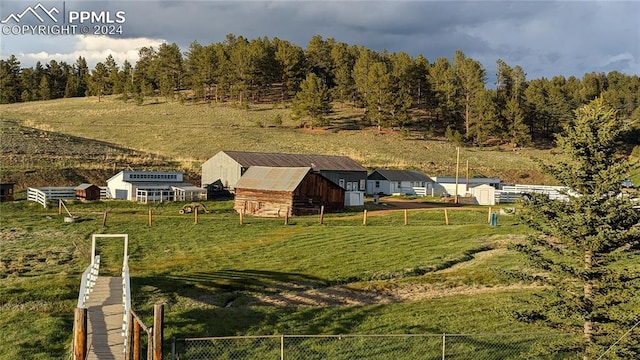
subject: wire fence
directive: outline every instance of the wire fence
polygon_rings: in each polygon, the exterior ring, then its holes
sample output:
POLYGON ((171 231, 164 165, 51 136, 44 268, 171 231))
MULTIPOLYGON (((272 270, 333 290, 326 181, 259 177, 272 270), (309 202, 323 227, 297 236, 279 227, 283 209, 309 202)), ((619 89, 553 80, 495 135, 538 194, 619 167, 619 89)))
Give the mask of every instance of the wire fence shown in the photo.
POLYGON ((249 359, 312 360, 328 359, 335 360, 369 359, 374 360, 457 359, 492 360, 515 359, 579 359, 578 354, 565 353, 545 354, 555 344, 572 340, 567 335, 553 334, 404 334, 400 335, 311 335, 307 336, 293 335, 258 336, 172 339, 171 360, 205 360, 214 359, 237 360, 249 359))

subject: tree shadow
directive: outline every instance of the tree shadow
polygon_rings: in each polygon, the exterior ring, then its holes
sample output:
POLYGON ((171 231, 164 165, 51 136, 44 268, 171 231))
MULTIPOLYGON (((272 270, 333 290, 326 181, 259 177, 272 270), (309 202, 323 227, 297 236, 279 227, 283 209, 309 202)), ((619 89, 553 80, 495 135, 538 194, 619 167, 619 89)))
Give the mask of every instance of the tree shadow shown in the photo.
MULTIPOLYGON (((368 294, 356 290, 328 287, 332 285, 328 280, 303 274, 276 272, 257 270, 222 270, 213 272, 202 272, 190 274, 160 274, 144 277, 135 277, 131 279, 134 309, 138 308, 134 304, 148 304, 158 299, 165 301, 170 309, 176 304, 171 320, 166 320, 171 333, 178 337, 222 336, 272 333, 289 334, 332 334, 351 333, 366 319, 372 316, 383 307, 374 297, 367 298, 368 294), (294 294, 298 301, 275 304, 262 300, 276 298, 282 294, 294 294), (361 306, 353 306, 350 296, 365 299, 361 306)), ((422 327, 421 331, 431 330, 422 327)))

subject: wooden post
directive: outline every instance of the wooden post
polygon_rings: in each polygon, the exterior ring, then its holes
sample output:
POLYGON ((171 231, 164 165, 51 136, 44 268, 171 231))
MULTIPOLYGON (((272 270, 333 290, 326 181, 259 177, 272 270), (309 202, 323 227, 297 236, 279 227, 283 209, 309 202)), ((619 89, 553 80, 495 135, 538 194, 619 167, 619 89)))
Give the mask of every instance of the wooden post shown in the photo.
POLYGON ((324 205, 322 205, 320 211, 320 225, 323 225, 324 217, 324 205))
POLYGON ((242 211, 239 211, 239 222, 241 226, 243 223, 243 216, 244 210, 240 210, 242 211))
POLYGON ((458 195, 459 175, 459 167, 460 151, 459 147, 457 147, 456 166, 456 176, 455 183, 454 200, 457 205, 458 203, 458 195))
POLYGON ((87 309, 81 308, 76 308, 74 314, 74 344, 73 348, 74 352, 74 360, 85 360, 87 351, 87 309))
POLYGON ((285 215, 284 224, 284 225, 288 225, 289 223, 289 207, 287 207, 285 215))
POLYGON ((103 227, 106 227, 107 221, 108 213, 106 210, 103 215, 103 219, 102 224, 103 227))
POLYGON ((128 316, 128 320, 126 332, 127 334, 127 341, 125 351, 125 358, 126 360, 130 360, 132 358, 133 342, 133 331, 134 323, 137 322, 133 314, 133 312, 129 311, 128 316))
POLYGON ((469 162, 470 161, 466 160, 466 190, 468 193, 469 189, 469 162))
POLYGON ((487 223, 490 223, 491 221, 491 214, 492 212, 491 209, 492 211, 491 207, 489 207, 488 212, 488 219, 487 223))
POLYGON ((194 209, 194 224, 198 224, 198 206, 195 206, 194 209))
POLYGON ((444 211, 445 219, 445 224, 448 225, 449 225, 449 221, 447 209, 445 207, 444 211))
POLYGON ((59 199, 58 213, 59 215, 62 214, 62 199, 59 199))
POLYGON ((148 330, 147 335, 148 340, 147 343, 147 359, 149 360, 153 360, 154 349, 153 344, 153 328, 152 328, 148 330))
POLYGON ((153 225, 152 214, 152 209, 149 209, 148 221, 148 225, 151 227, 153 225))
POLYGON ((408 225, 408 212, 405 208, 404 213, 404 224, 405 226, 408 225))
POLYGON ((367 211, 365 208, 363 215, 363 225, 367 225, 367 211))
POLYGON ((162 341, 163 343, 163 332, 164 308, 164 304, 154 304, 154 314, 153 337, 153 360, 163 360, 162 341))
POLYGON ((133 323, 133 345, 132 349, 133 353, 133 360, 140 360, 140 339, 141 327, 139 322, 136 318, 133 323))

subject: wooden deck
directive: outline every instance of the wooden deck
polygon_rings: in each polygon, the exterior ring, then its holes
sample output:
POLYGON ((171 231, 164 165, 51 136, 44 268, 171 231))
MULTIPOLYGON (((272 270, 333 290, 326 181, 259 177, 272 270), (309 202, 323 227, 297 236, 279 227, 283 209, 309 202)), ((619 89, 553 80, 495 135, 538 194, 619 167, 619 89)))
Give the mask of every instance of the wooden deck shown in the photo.
POLYGON ((122 329, 124 310, 122 302, 123 291, 121 277, 98 277, 94 289, 86 303, 88 320, 87 323, 87 347, 88 349, 87 360, 124 360, 125 356, 124 351, 124 339, 122 335, 122 329))

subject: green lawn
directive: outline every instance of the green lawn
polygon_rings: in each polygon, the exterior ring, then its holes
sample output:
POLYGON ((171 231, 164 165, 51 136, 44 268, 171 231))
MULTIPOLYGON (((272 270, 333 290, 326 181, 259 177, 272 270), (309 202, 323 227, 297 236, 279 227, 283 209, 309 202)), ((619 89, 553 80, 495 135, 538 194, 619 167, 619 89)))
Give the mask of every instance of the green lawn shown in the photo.
MULTIPOLYGON (((506 248, 505 244, 520 239, 527 230, 509 217, 501 217, 498 227, 486 225, 486 210, 449 209, 451 225, 444 225, 442 210, 409 211, 410 224, 404 227, 402 212, 370 217, 367 226, 362 226, 362 213, 327 214, 324 225, 320 225, 317 216, 295 217, 288 226, 282 220, 246 217, 243 226, 232 211, 230 202, 206 203, 215 213, 200 215, 198 225, 194 224, 193 215, 179 215, 180 204, 167 203, 149 206, 115 201, 89 203, 71 202, 68 208, 83 221, 66 225, 55 208, 46 210, 38 204, 21 201, 1 204, 0 281, 0 332, 6 340, 0 346, 0 358, 18 358, 35 354, 34 358, 51 359, 64 357, 71 340, 71 324, 82 271, 89 261, 90 235, 94 233, 128 233, 134 309, 150 323, 153 303, 166 303, 166 337, 205 336, 250 334, 437 333, 531 332, 550 331, 516 322, 510 314, 534 289, 501 277, 496 269, 513 269, 521 260, 506 248), (260 300, 287 294, 315 295, 322 304, 323 289, 348 289, 350 296, 387 292, 392 294, 407 287, 438 289, 434 296, 410 298, 400 296, 386 304, 371 302, 353 306, 264 306, 260 300), (153 226, 148 226, 148 209, 154 212, 153 226), (103 212, 108 210, 107 227, 102 227, 103 212)), ((101 273, 119 274, 122 258, 122 242, 117 240, 100 240, 97 246, 102 258, 101 273)))

